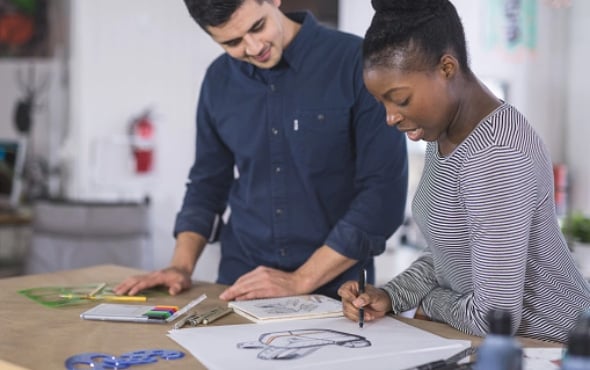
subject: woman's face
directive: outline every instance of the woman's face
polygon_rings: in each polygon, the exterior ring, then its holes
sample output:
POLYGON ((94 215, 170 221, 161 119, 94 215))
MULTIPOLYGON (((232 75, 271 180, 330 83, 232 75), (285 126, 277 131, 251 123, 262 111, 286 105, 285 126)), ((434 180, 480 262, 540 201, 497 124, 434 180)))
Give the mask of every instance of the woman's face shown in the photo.
POLYGON ((457 104, 451 88, 451 79, 447 70, 441 65, 430 71, 409 71, 383 66, 368 68, 364 69, 364 82, 369 92, 384 105, 387 115, 387 125, 396 126, 400 131, 405 132, 409 139, 415 141, 423 140, 428 141, 435 141, 446 135, 447 128, 453 120, 457 104))

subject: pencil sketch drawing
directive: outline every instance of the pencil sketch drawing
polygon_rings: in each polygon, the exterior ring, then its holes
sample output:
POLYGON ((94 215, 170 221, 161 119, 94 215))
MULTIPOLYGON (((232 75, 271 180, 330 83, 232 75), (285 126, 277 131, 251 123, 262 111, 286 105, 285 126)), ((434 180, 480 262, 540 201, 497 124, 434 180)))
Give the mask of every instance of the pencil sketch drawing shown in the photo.
POLYGON ((237 347, 244 349, 263 349, 258 353, 257 358, 265 360, 290 360, 304 357, 324 346, 333 345, 350 348, 358 348, 371 346, 371 342, 364 337, 358 335, 327 329, 299 329, 297 330, 292 330, 272 332, 262 334, 257 341, 237 343, 237 347))
POLYGON ((284 300, 277 302, 266 302, 260 303, 255 305, 255 307, 262 310, 267 314, 273 315, 282 314, 287 314, 305 312, 312 312, 318 307, 321 302, 322 301, 314 296, 306 297, 294 297, 290 299, 284 300))

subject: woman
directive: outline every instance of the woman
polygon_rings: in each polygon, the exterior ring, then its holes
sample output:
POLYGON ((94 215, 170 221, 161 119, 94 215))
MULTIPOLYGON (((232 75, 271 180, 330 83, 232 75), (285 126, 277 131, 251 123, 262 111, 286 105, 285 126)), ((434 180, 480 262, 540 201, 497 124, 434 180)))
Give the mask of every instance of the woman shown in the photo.
POLYGON ((405 132, 410 139, 428 141, 424 171, 413 202, 413 214, 428 244, 427 250, 411 266, 380 289, 370 286, 359 296, 357 282, 346 282, 339 290, 345 314, 349 319, 358 320, 359 308, 364 307, 364 321, 371 321, 390 313, 396 314, 416 307, 429 318, 446 323, 468 334, 483 336, 487 333, 486 313, 493 308, 508 310, 513 317, 513 334, 564 342, 580 311, 590 308, 590 287, 576 268, 560 230, 554 211, 552 165, 548 151, 525 117, 512 106, 499 100, 481 83, 469 68, 463 27, 454 6, 448 0, 372 0, 375 14, 364 41, 364 81, 370 93, 386 107, 387 124, 405 132))

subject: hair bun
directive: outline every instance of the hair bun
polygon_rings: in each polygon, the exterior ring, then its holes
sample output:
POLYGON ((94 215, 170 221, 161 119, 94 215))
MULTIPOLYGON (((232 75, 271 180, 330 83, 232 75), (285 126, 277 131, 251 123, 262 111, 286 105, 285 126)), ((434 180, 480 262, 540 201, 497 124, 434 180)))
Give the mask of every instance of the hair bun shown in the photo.
POLYGON ((442 7, 442 6, 448 2, 448 0, 372 0, 371 2, 373 7, 376 12, 407 12, 422 11, 426 10, 435 11, 442 7))

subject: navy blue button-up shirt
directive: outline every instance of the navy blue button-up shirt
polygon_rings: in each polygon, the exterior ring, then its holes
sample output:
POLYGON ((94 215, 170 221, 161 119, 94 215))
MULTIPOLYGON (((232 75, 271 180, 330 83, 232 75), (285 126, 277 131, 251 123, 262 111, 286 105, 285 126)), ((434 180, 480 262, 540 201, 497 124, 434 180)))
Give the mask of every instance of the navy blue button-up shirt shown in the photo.
MULTIPOLYGON (((291 271, 296 270, 324 243, 344 256, 361 261, 369 270, 369 282, 374 278, 372 256, 383 252, 386 240, 403 221, 407 187, 407 159, 405 137, 397 130, 386 125, 384 108, 365 90, 362 78, 361 38, 322 27, 308 12, 288 15, 303 26, 285 51, 281 62, 272 69, 261 69, 225 54, 216 59, 208 69, 201 90, 197 114, 196 160, 190 172, 183 205, 176 219, 175 232, 194 231, 208 238, 215 220, 229 204, 231 215, 220 233, 221 255, 218 283, 233 284, 237 278, 260 265, 291 271)), ((334 297, 341 282, 358 277, 359 263, 317 291, 334 297)))

